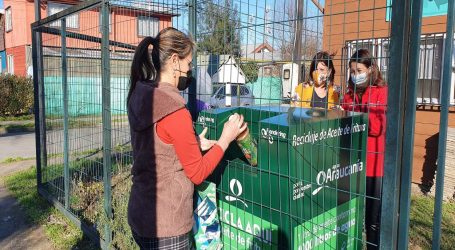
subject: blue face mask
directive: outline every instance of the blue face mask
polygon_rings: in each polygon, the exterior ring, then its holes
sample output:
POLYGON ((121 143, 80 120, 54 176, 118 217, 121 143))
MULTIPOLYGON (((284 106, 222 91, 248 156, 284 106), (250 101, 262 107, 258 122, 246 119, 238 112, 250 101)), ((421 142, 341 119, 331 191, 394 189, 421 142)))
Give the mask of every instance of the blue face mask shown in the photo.
POLYGON ((368 79, 367 74, 367 72, 363 72, 365 73, 357 74, 359 75, 351 74, 351 78, 352 82, 356 85, 360 85, 366 83, 368 79))

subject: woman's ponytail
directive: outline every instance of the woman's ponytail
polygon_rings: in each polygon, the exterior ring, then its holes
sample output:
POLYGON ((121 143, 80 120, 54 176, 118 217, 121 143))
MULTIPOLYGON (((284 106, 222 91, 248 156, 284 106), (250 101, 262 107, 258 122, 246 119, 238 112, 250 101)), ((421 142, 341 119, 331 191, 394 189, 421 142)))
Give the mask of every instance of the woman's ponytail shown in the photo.
POLYGON ((151 45, 153 46, 153 50, 157 49, 158 39, 151 37, 145 37, 139 44, 136 48, 131 66, 130 85, 129 94, 128 92, 127 102, 129 102, 131 95, 135 88, 138 81, 142 81, 150 79, 155 79, 157 75, 158 70, 155 66, 154 62, 152 62, 156 60, 152 60, 149 51, 149 46, 151 45))
POLYGON ((193 50, 195 45, 193 40, 187 35, 172 27, 167 27, 159 32, 156 38, 150 37, 146 37, 140 42, 135 51, 131 67, 130 83, 130 87, 127 99, 128 103, 138 81, 142 81, 149 80, 156 81, 162 66, 166 65, 168 60, 173 54, 177 54, 180 58, 184 58, 190 54, 193 50), (153 48, 150 54, 149 47, 151 44, 153 48))

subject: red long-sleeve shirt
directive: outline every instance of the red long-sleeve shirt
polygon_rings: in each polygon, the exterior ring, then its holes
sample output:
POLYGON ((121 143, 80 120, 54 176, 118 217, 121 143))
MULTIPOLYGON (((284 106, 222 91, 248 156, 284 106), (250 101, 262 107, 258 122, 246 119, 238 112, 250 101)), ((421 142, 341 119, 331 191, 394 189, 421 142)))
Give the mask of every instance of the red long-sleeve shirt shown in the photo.
POLYGON ((185 107, 165 117, 161 120, 157 122, 157 134, 162 141, 167 144, 172 144, 187 176, 193 183, 197 185, 201 183, 211 174, 222 158, 224 154, 223 150, 220 146, 216 144, 203 156, 196 138, 190 113, 185 107))
POLYGON ((387 87, 368 86, 364 93, 361 100, 357 94, 352 94, 349 92, 344 95, 344 99, 341 105, 345 110, 359 112, 368 113, 369 124, 368 125, 368 133, 366 169, 366 176, 371 177, 382 177, 384 173, 384 162, 385 142, 386 122, 387 100, 387 87))

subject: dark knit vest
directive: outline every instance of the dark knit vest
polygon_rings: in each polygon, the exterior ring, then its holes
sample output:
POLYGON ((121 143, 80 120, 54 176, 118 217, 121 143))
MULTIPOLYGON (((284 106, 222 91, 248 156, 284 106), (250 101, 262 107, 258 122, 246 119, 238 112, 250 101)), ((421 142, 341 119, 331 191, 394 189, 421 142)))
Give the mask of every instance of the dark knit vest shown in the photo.
POLYGON ((185 107, 185 101, 176 88, 166 83, 155 84, 151 82, 138 82, 130 98, 128 105, 128 115, 131 131, 131 141, 133 150, 132 185, 128 207, 128 221, 131 227, 139 236, 152 238, 157 237, 170 237, 184 234, 190 231, 193 225, 193 184, 185 174, 174 149, 173 145, 166 144, 161 141, 156 132, 156 123, 163 118, 172 113, 185 107))

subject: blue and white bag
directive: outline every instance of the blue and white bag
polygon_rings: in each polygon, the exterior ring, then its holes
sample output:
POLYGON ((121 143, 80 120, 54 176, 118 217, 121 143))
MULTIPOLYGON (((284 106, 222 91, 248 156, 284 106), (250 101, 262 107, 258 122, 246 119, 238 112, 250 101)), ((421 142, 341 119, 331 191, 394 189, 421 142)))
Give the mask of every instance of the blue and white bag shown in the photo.
POLYGON ((196 246, 196 249, 207 250, 215 250, 222 249, 220 224, 217 213, 216 196, 216 187, 214 183, 209 182, 205 182, 195 187, 195 194, 194 198, 195 202, 195 208, 194 213, 195 223, 193 228, 193 232, 196 246))

